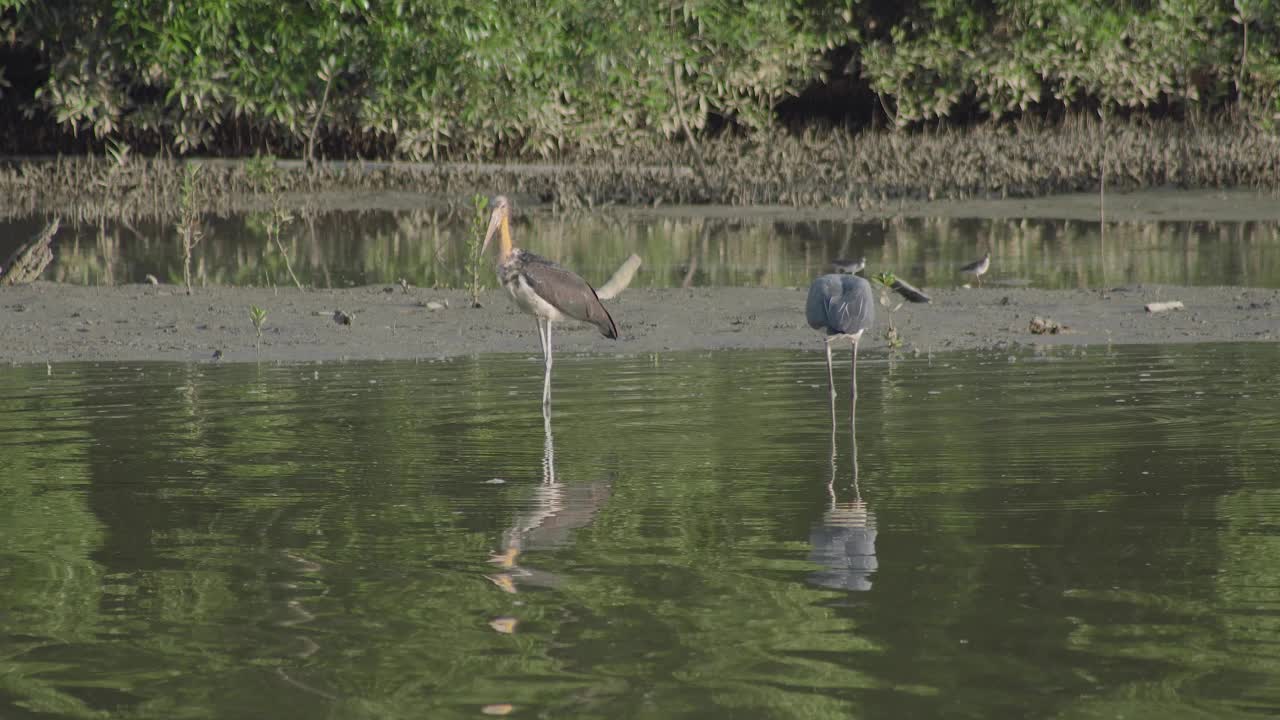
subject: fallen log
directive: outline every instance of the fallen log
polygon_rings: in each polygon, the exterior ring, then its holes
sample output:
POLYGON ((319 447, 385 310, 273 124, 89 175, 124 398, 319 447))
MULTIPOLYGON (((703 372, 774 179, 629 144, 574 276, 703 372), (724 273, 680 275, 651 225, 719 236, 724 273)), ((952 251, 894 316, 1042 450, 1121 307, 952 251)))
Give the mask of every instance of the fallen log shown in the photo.
POLYGON ((59 228, 60 219, 54 218, 39 234, 16 249, 0 268, 0 285, 12 285, 28 283, 37 280, 53 259, 52 241, 59 228))
POLYGON ((895 277, 895 280, 890 287, 897 292, 903 297, 909 301, 915 303, 930 303, 931 299, 928 295, 912 285, 902 280, 895 277))

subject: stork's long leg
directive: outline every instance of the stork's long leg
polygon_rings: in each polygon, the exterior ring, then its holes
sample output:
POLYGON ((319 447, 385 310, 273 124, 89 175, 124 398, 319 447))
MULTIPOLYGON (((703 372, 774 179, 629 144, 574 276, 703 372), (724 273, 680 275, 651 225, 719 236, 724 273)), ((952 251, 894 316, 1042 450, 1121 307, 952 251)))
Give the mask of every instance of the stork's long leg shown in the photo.
POLYGON ((540 347, 544 356, 544 363, 547 352, 547 345, 543 319, 539 317, 535 316, 535 321, 538 331, 540 343, 540 347))
POLYGON ((543 409, 544 425, 544 456, 543 460, 544 472, 543 483, 552 485, 556 484, 555 469, 554 446, 554 442, 551 424, 550 407, 544 403, 543 409))
POLYGON ((553 351, 552 350, 552 324, 549 319, 546 323, 545 364, 544 388, 543 401, 544 406, 550 404, 551 390, 551 375, 553 351))

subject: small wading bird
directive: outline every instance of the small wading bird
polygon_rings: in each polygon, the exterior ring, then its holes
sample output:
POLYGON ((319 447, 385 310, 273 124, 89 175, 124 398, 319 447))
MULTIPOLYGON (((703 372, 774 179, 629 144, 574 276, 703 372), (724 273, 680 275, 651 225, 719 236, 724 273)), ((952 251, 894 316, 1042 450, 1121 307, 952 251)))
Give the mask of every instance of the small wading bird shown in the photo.
POLYGON ((550 383, 552 363, 552 323, 570 319, 595 325, 606 338, 618 339, 618 328, 591 285, 578 275, 545 258, 512 246, 510 225, 510 203, 504 195, 494 199, 494 206, 481 251, 485 251, 496 234, 498 238, 497 275, 519 308, 535 317, 545 361, 543 404, 550 404, 550 383))
POLYGON ((979 287, 981 287, 981 276, 987 272, 990 267, 991 254, 988 250, 983 257, 965 265, 960 268, 960 272, 973 274, 979 287))
POLYGON ((848 259, 838 259, 833 261, 832 264, 838 272, 852 275, 857 274, 864 270, 866 266, 866 257, 864 256, 856 260, 848 259))
POLYGON ((852 347, 851 384, 851 408, 856 410, 856 368, 858 344, 861 337, 874 321, 874 298, 870 283, 864 278, 849 274, 826 274, 815 279, 810 287, 806 304, 806 318, 809 325, 825 335, 824 339, 830 391, 833 399, 835 395, 831 348, 833 341, 850 340, 852 347))

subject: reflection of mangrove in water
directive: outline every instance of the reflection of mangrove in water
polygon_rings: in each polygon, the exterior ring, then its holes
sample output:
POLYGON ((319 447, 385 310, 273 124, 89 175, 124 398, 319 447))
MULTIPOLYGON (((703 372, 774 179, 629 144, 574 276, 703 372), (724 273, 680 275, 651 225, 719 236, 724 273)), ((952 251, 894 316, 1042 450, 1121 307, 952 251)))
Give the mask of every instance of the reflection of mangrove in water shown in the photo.
POLYGON ((519 514, 509 528, 502 533, 499 550, 491 556, 491 561, 502 570, 488 578, 505 592, 517 593, 520 585, 551 587, 561 584, 561 578, 553 573, 524 566, 520 562, 521 555, 529 551, 561 548, 569 545, 573 531, 590 525, 599 511, 610 499, 612 492, 611 482, 603 480, 582 484, 563 485, 556 477, 554 441, 550 406, 543 404, 544 434, 544 450, 542 464, 542 481, 534 490, 534 496, 527 510, 519 514))
MULTIPOLYGON (((952 288, 964 281, 955 269, 971 259, 980 245, 993 249, 990 283, 1055 288, 1102 287, 1131 283, 1280 287, 1280 224, 1256 222, 1133 222, 1108 224, 1104 239, 1097 222, 1038 220, 897 219, 883 222, 726 220, 719 218, 633 218, 605 213, 555 217, 535 213, 519 219, 524 246, 577 269, 590 281, 601 283, 633 252, 645 260, 632 285, 637 287, 742 286, 786 287, 804 285, 835 257, 867 257, 869 273, 889 269, 923 287, 952 288)), ((442 209, 406 211, 308 211, 281 232, 283 248, 302 283, 316 288, 408 281, 419 287, 464 287, 467 224, 442 209)), ((82 284, 142 283, 148 273, 169 284, 182 282, 182 251, 173 224, 102 219, 64 223, 46 278, 82 284)), ((289 284, 283 253, 266 239, 262 212, 208 218, 204 240, 192 251, 196 284, 253 285, 289 284)), ((42 216, 0 222, 0 258, 40 229, 42 216)))
POLYGON ((823 566, 823 570, 812 573, 808 578, 816 585, 833 589, 855 591, 867 591, 872 589, 872 577, 878 568, 875 543, 877 535, 875 516, 861 496, 858 472, 856 434, 851 413, 850 437, 851 443, 851 484, 844 488, 838 487, 838 472, 835 404, 832 398, 830 473, 827 489, 829 502, 820 522, 814 524, 810 529, 811 561, 823 566), (850 492, 852 497, 842 502, 839 498, 843 494, 847 497, 850 492))

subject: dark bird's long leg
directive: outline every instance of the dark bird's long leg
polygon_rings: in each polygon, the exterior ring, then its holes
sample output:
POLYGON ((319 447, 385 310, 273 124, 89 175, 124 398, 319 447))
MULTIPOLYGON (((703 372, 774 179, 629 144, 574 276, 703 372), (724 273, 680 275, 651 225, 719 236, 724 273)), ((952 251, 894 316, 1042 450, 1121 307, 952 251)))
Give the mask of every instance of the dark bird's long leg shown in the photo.
POLYGON ((859 340, 859 336, 854 336, 852 340, 851 382, 851 424, 856 413, 857 391, 856 375, 857 361, 857 355, 859 340))
POLYGON ((829 379, 829 390, 833 402, 836 395, 836 392, 834 388, 834 382, 831 345, 830 340, 824 340, 826 355, 826 361, 829 379))

